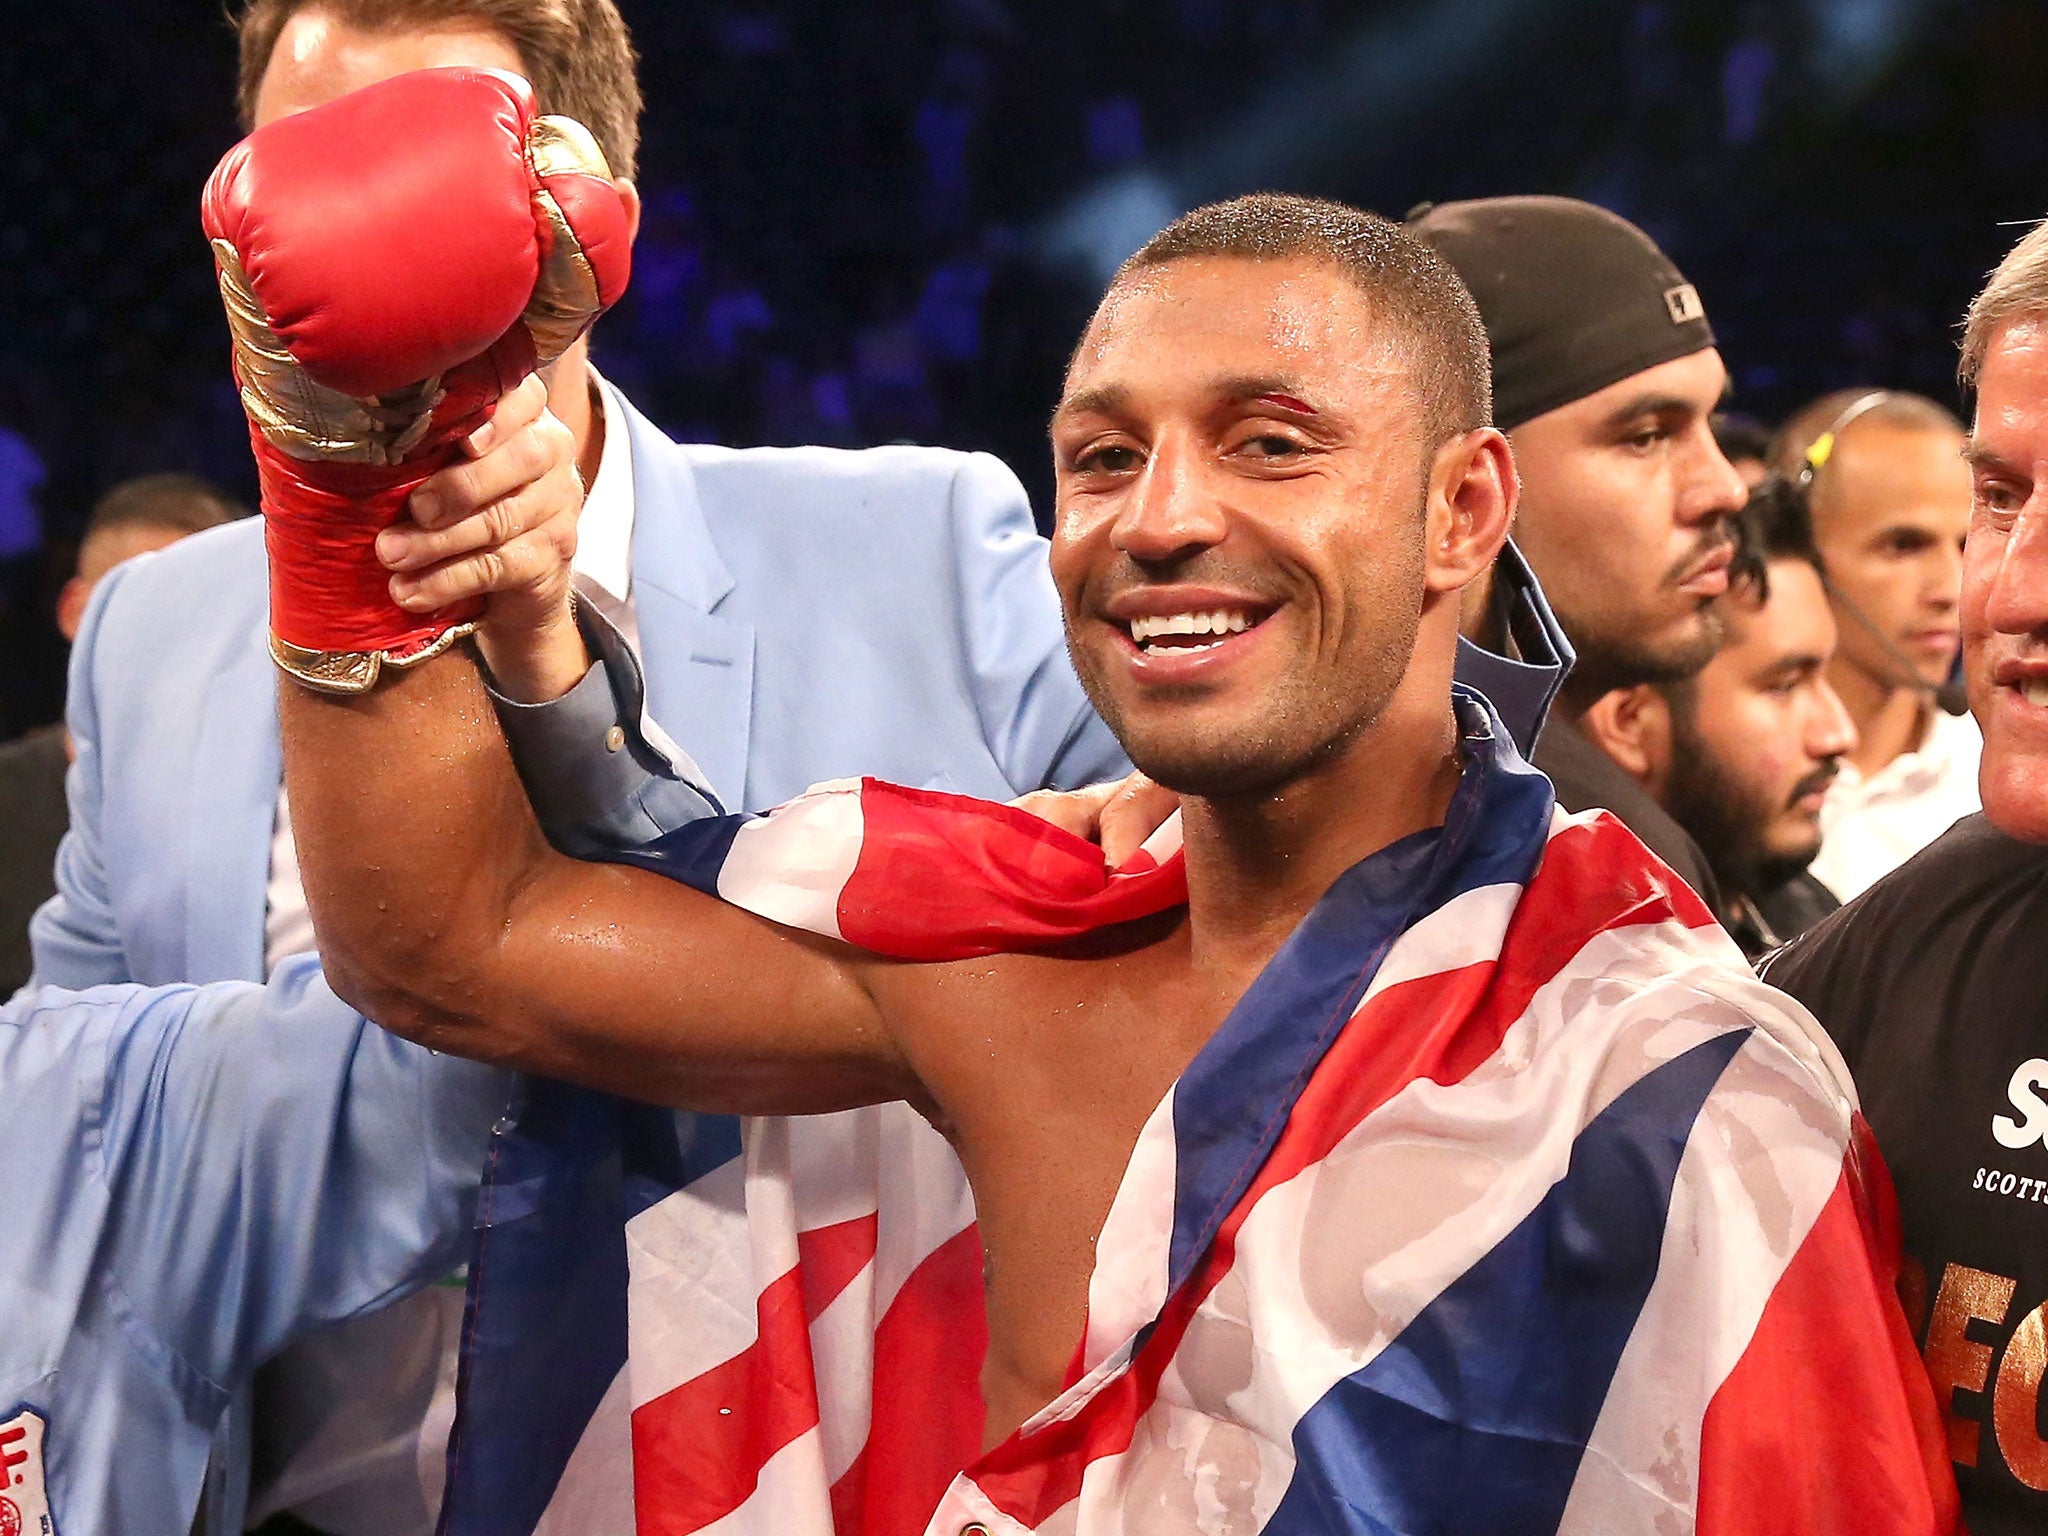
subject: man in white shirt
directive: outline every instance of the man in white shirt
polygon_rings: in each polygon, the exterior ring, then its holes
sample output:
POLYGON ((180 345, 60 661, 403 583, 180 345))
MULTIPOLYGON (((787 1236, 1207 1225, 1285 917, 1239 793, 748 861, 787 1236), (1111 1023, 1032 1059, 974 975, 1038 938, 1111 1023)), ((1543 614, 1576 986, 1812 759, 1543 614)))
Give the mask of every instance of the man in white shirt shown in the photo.
POLYGON ((1851 899, 1978 807, 1979 730, 1959 704, 1950 712, 1944 690, 1959 647, 1960 554, 1970 515, 1970 475, 1963 458, 1964 431, 1951 412, 1921 395, 1861 388, 1824 396, 1794 416, 1782 431, 1776 457, 1781 471, 1805 484, 1841 640, 1828 676, 1855 723, 1860 745, 1847 756, 1822 812, 1823 845, 1810 871, 1843 900, 1851 899))

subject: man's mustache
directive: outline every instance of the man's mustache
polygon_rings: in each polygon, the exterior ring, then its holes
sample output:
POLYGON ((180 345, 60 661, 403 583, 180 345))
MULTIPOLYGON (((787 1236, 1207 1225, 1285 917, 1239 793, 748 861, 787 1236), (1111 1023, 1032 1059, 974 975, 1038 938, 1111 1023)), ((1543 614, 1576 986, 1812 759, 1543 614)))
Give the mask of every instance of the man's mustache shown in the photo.
POLYGON ((1725 550, 1734 554, 1736 542, 1731 519, 1724 517, 1717 520, 1703 536, 1697 546, 1668 570, 1665 578, 1667 585, 1677 586, 1696 575, 1725 550))
POLYGON ((1789 795, 1786 803, 1788 807, 1795 804, 1809 794, 1823 793, 1832 786, 1839 774, 1839 760, 1831 760, 1798 782, 1789 795))

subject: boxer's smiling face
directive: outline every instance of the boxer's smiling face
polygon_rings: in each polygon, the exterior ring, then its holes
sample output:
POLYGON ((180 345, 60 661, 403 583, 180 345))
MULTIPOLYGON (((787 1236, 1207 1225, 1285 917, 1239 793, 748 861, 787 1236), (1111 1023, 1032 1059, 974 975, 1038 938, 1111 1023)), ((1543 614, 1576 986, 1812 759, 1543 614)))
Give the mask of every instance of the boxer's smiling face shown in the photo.
POLYGON ((1052 427, 1058 494, 1052 558, 1075 665, 1094 702, 1140 768, 1184 794, 1231 795, 1277 790, 1329 758, 1380 716, 1413 652, 1424 593, 1424 499, 1430 467, 1409 374, 1367 298, 1334 266, 1310 259, 1185 258, 1135 272, 1113 288, 1097 311, 1075 357, 1052 427))

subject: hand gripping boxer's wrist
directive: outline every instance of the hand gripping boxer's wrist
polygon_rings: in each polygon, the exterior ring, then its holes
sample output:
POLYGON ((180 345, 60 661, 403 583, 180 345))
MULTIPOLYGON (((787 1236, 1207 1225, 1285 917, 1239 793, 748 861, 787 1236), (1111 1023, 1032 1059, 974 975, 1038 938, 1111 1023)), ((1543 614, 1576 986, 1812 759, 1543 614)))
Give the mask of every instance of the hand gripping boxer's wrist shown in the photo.
POLYGON ((404 515, 409 494, 461 452, 460 442, 487 420, 497 399, 561 354, 623 289, 629 265, 628 216, 594 140, 568 119, 537 117, 525 82, 495 71, 446 68, 399 76, 260 129, 231 151, 209 181, 202 207, 234 339, 235 368, 257 455, 271 566, 271 651, 285 671, 315 687, 351 693, 372 686, 383 664, 404 665, 436 653, 475 625, 476 600, 416 614, 394 601, 374 544, 379 531, 404 515))
POLYGON ((408 502, 409 518, 381 530, 375 551, 390 574, 389 591, 399 606, 420 614, 480 596, 486 604, 474 638, 498 692, 520 704, 541 704, 557 699, 581 681, 591 662, 572 607, 573 562, 583 501, 575 437, 547 408, 548 388, 535 374, 499 402, 490 421, 462 441, 463 457, 432 475, 408 502))

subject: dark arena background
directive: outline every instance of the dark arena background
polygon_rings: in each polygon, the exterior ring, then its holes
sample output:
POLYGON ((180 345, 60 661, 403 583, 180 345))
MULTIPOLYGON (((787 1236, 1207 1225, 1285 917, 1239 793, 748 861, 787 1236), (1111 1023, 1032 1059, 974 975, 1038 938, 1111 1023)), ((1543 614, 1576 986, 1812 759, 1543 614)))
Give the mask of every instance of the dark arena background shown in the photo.
MULTIPOLYGON (((676 437, 741 445, 915 441, 992 450, 1019 471, 1044 515, 1049 478, 1042 432, 1064 353, 1115 261, 1183 208, 1262 186, 1335 196, 1397 217, 1420 200, 1535 191, 1578 194, 1646 226, 1698 285, 1737 383, 1733 406, 1768 423, 1822 389, 1870 382, 1953 398, 1954 323, 1987 270, 2048 200, 2048 9, 2034 0, 1792 0, 1750 5, 1662 0, 725 0, 624 0, 644 64, 643 223, 630 296, 596 333, 597 363, 676 437)), ((0 137, 14 185, 0 235, 0 739, 60 713, 64 656, 49 610, 94 497, 120 478, 167 468, 201 472, 253 502, 253 478, 196 202, 205 173, 234 139, 232 38, 215 0, 15 4, 1 30, 0 137)))

